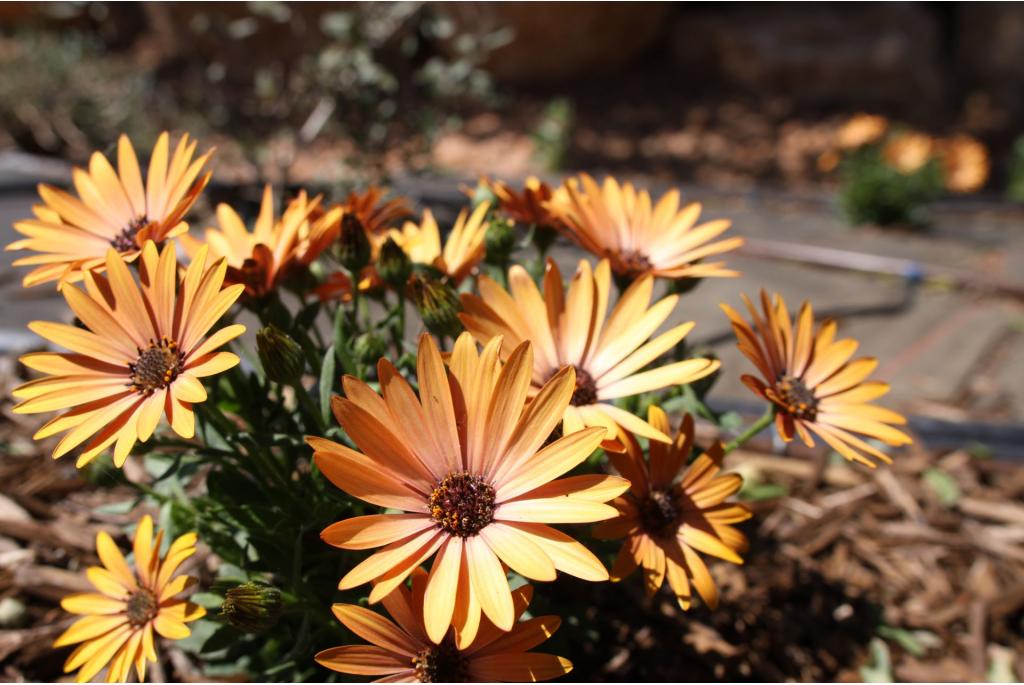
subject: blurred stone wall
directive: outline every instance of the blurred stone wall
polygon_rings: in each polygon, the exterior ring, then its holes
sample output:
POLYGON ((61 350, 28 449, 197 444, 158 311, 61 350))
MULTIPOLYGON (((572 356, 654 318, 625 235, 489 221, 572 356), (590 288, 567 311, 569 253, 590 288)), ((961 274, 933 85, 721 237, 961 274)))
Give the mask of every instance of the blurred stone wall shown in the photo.
MULTIPOLYGON (((448 13, 460 30, 486 34, 505 26, 514 35, 510 43, 492 52, 487 65, 496 77, 507 82, 559 85, 640 64, 671 67, 684 80, 786 95, 802 105, 902 105, 926 109, 983 87, 1002 106, 1016 113, 1024 110, 1024 5, 1015 3, 721 3, 469 2, 438 4, 434 10, 448 13)), ((52 5, 29 3, 0 3, 0 24, 7 29, 42 21, 90 23, 115 41, 149 34, 166 54, 186 49, 233 60, 257 62, 271 54, 285 61, 315 46, 317 32, 307 30, 322 12, 352 3, 290 3, 291 21, 287 26, 274 21, 273 3, 131 3, 106 5, 104 10, 73 19, 55 13, 52 5), (182 30, 212 12, 222 20, 254 18, 243 39, 226 44, 182 30)), ((440 41, 435 49, 449 52, 457 48, 440 41)))

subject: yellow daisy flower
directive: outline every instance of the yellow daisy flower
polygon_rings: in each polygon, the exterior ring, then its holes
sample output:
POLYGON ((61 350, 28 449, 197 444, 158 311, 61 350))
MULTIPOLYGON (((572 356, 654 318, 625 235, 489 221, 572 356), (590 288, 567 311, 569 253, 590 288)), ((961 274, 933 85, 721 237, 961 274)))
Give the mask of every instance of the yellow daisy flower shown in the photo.
POLYGON ((647 274, 674 279, 737 276, 737 272, 724 268, 724 262, 702 263, 702 259, 736 249, 744 243, 739 236, 711 243, 731 226, 730 220, 722 219, 695 226, 701 211, 700 203, 692 203, 680 208, 680 193, 674 190, 667 193, 654 204, 648 191, 636 188, 629 182, 621 184, 609 176, 600 187, 590 175, 583 174, 577 179, 568 179, 564 186, 569 198, 564 202, 548 202, 548 208, 561 223, 563 232, 582 247, 600 258, 608 258, 615 273, 632 279, 647 274))
POLYGON ((147 661, 155 663, 157 659, 153 632, 168 640, 179 640, 191 635, 186 624, 205 616, 204 608, 177 596, 196 583, 194 578, 175 574, 182 563, 196 552, 196 534, 188 533, 178 538, 170 545, 164 558, 159 557, 164 531, 158 532, 154 540, 152 519, 147 515, 139 522, 134 538, 134 570, 128 563, 110 536, 104 532, 98 533, 96 544, 102 567, 89 567, 86 575, 98 592, 68 595, 60 603, 67 612, 84 616, 70 626, 54 643, 54 648, 79 644, 64 663, 65 674, 78 669, 77 682, 88 682, 109 665, 107 682, 125 682, 134 664, 139 682, 144 682, 147 661))
POLYGON ((212 258, 224 258, 228 265, 226 282, 244 284, 247 295, 258 298, 272 292, 294 267, 309 265, 336 238, 338 221, 342 213, 341 208, 336 208, 312 218, 321 200, 320 196, 310 199, 304 190, 288 204, 280 217, 275 219, 273 193, 269 184, 264 189, 260 209, 251 232, 246 227, 238 213, 227 204, 219 204, 216 211, 219 228, 207 228, 202 242, 188 235, 182 236, 182 243, 189 256, 193 256, 206 246, 212 258))
POLYGON ((44 425, 33 437, 38 440, 64 432, 52 455, 57 459, 88 440, 76 463, 80 468, 114 443, 114 464, 122 466, 136 441, 148 441, 163 414, 176 434, 188 439, 194 436, 193 403, 206 401, 207 394, 199 379, 231 368, 240 361, 234 353, 216 350, 245 331, 243 325, 231 325, 206 335, 240 295, 243 286, 222 287, 227 265, 222 259, 207 268, 206 249, 200 251, 180 277, 173 243, 169 243, 159 252, 151 240, 143 248, 139 265, 141 285, 137 283, 119 254, 111 247, 106 256, 106 274, 83 272, 85 290, 67 285, 61 292, 84 328, 58 323, 34 321, 28 325, 34 333, 71 351, 24 354, 21 363, 48 376, 21 385, 11 393, 21 401, 13 411, 23 414, 68 410, 44 425))
POLYGON ((563 433, 568 434, 586 426, 605 426, 608 430, 608 438, 614 438, 619 426, 650 439, 669 442, 670 438, 635 416, 612 404, 612 400, 692 382, 713 373, 720 365, 719 361, 700 358, 674 362, 644 372, 640 371, 677 345, 695 325, 689 321, 651 338, 671 314, 679 298, 672 294, 650 306, 654 280, 650 273, 634 282, 622 295, 609 315, 608 310, 612 271, 608 261, 603 259, 593 271, 588 261, 582 259, 568 288, 564 290, 561 272, 553 260, 549 259, 541 293, 525 269, 517 265, 509 270, 510 292, 485 276, 479 279, 479 295, 463 294, 461 319, 466 329, 482 342, 503 335, 502 355, 508 356, 522 341, 531 340, 535 352, 530 392, 535 393, 566 365, 575 369, 576 386, 564 415, 563 433))
POLYGON ((388 233, 409 257, 411 262, 432 266, 448 276, 454 283, 460 283, 483 260, 485 252, 485 236, 488 226, 487 215, 490 205, 485 202, 478 205, 470 215, 466 209, 461 210, 442 250, 440 231, 431 211, 427 208, 419 225, 407 221, 400 231, 393 229, 388 233))
POLYGON ((583 545, 546 524, 595 522, 616 515, 616 510, 604 503, 626 490, 628 482, 615 476, 588 475, 555 480, 587 458, 602 440, 604 428, 588 428, 543 445, 565 410, 574 386, 573 370, 567 367, 548 382, 528 404, 532 357, 530 343, 519 345, 503 366, 499 360, 500 339, 491 340, 480 354, 469 333, 457 338, 447 371, 434 341, 428 334, 420 338, 417 363, 419 397, 392 364, 383 359, 377 367, 383 397, 360 379, 344 377, 345 398, 335 397, 332 404, 337 421, 362 452, 322 438, 308 437, 318 467, 338 488, 366 502, 405 513, 362 516, 335 523, 321 533, 327 543, 345 549, 383 548, 351 569, 340 581, 339 589, 350 589, 376 579, 369 602, 380 602, 431 556, 436 557, 424 593, 423 618, 427 638, 438 645, 453 626, 456 645, 465 650, 481 629, 481 613, 502 631, 512 630, 516 614, 503 563, 528 579, 551 581, 558 570, 589 580, 607 580, 607 570, 583 545))
POLYGON ((560 618, 552 615, 536 617, 520 621, 533 595, 533 587, 526 585, 512 591, 513 613, 516 621, 510 631, 503 632, 484 616, 474 641, 460 649, 450 631, 439 645, 428 637, 423 618, 429 576, 421 567, 413 570, 411 590, 403 583, 381 600, 394 622, 360 605, 336 604, 331 608, 339 621, 371 645, 347 645, 324 650, 316 655, 316 661, 330 670, 353 675, 380 676, 376 682, 535 682, 548 680, 570 673, 573 664, 567 659, 555 655, 526 651, 550 638, 560 626, 560 618))
POLYGON ((775 424, 779 434, 788 442, 796 432, 807 446, 813 447, 812 433, 817 434, 833 449, 848 459, 872 467, 876 465, 872 458, 891 463, 888 455, 853 434, 859 433, 893 446, 910 444, 913 440, 892 426, 906 424, 906 419, 898 413, 869 403, 889 392, 889 384, 865 380, 878 365, 877 359, 866 357, 850 361, 858 346, 857 340, 849 339, 834 340, 837 328, 835 321, 825 321, 815 333, 812 306, 806 301, 801 308, 794 328, 782 297, 776 293, 773 303, 762 289, 760 315, 747 297, 742 296, 754 323, 749 323, 734 309, 724 304, 720 306, 730 319, 741 351, 761 372, 762 380, 746 374, 740 378, 753 392, 776 406, 775 424))
POLYGON ((212 172, 199 176, 213 150, 192 160, 197 144, 184 134, 169 159, 169 135, 164 131, 154 147, 144 183, 132 144, 123 134, 118 141, 117 171, 99 151, 92 154, 88 170, 73 169, 73 181, 78 197, 43 183, 38 188, 45 206, 35 211, 35 218, 16 222, 13 228, 26 237, 7 246, 6 250, 30 250, 39 254, 20 258, 13 265, 36 266, 22 281, 25 287, 53 281, 79 281, 83 271, 103 267, 108 249, 112 247, 127 261, 134 261, 148 240, 159 243, 186 232, 189 227, 182 220, 208 182, 212 172))
MULTIPOLYGON (((627 436, 625 453, 608 453, 612 463, 631 483, 630 491, 612 502, 621 514, 618 518, 597 524, 594 530, 595 537, 606 539, 626 538, 611 572, 612 581, 619 581, 642 567, 647 596, 653 596, 666 579, 684 611, 691 607, 692 586, 711 609, 717 606, 717 590, 708 569, 698 552, 739 564, 743 563, 739 553, 747 549, 747 539, 732 525, 750 519, 751 513, 744 505, 724 501, 742 488, 742 478, 736 474, 720 474, 723 455, 722 445, 717 442, 687 467, 694 444, 694 424, 691 416, 685 415, 672 445, 649 442, 649 460, 645 460, 642 448, 634 436, 627 436)), ((648 421, 664 433, 670 430, 668 418, 660 408, 651 406, 648 421)))

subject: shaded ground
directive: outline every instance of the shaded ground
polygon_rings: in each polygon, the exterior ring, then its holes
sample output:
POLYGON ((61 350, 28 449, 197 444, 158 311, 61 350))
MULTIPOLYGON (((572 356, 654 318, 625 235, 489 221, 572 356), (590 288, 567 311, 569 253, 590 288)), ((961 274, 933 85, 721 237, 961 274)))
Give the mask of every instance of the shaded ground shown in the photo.
MULTIPOLYGON (((748 483, 743 492, 756 514, 743 530, 753 539, 746 566, 710 565, 723 597, 714 612, 700 604, 683 613, 665 590, 650 600, 644 597, 637 574, 619 584, 600 587, 566 577, 537 595, 531 612, 563 614, 565 627, 544 649, 572 656, 577 668, 569 680, 647 681, 672 680, 820 680, 859 681, 865 667, 874 668, 887 680, 982 680, 995 669, 1022 671, 1024 604, 1024 471, 1006 463, 980 459, 962 450, 939 455, 918 448, 898 456, 895 466, 874 471, 806 455, 778 457, 758 451, 738 451, 729 458, 748 483)), ((82 571, 96 562, 92 539, 101 528, 119 537, 121 527, 143 513, 119 511, 109 505, 130 500, 129 490, 88 482, 69 460, 50 461, 46 445, 34 444, 25 437, 36 422, 12 416, 7 402, 0 409, 0 440, 7 456, 0 463, 0 602, 4 626, 0 633, 0 677, 9 680, 48 680, 60 678, 60 665, 68 650, 51 650, 48 643, 71 621, 57 606, 61 595, 86 589, 82 571)), ((202 674, 179 647, 164 644, 154 680, 202 680, 202 674)), ((192 572, 208 578, 211 559, 201 552, 192 564, 192 572)), ((150 477, 131 459, 132 478, 144 482, 150 477)), ((711 439, 711 426, 699 426, 699 441, 711 439)), ((8 360, 1 384, 13 381, 8 360)), ((614 542, 594 549, 611 556, 614 542)))

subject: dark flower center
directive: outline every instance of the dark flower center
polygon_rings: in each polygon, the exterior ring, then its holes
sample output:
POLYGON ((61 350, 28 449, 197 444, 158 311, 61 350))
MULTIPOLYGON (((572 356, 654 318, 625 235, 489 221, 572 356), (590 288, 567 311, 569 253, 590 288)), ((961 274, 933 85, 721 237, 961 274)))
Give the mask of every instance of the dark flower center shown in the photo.
POLYGON ((118 234, 109 243, 119 252, 125 252, 133 250, 137 248, 136 237, 137 233, 150 222, 144 214, 134 219, 118 234))
POLYGON ((584 406, 594 404, 598 401, 597 387, 595 381, 588 371, 577 366, 574 366, 576 374, 576 381, 575 388, 570 401, 571 405, 576 406, 584 406))
POLYGON ((238 271, 240 281, 253 291, 260 292, 264 284, 266 277, 266 273, 263 264, 254 258, 250 257, 245 259, 241 267, 238 271))
POLYGON ((126 603, 126 612, 129 624, 135 627, 143 626, 156 617, 158 610, 158 603, 154 594, 150 591, 146 589, 140 589, 130 595, 126 603))
POLYGON ((654 537, 668 537, 675 534, 682 511, 682 495, 678 488, 671 488, 667 490, 652 490, 639 502, 639 510, 641 523, 645 532, 654 537))
POLYGON ((176 342, 165 337, 158 343, 150 340, 149 345, 145 350, 139 349, 139 356, 136 362, 128 364, 131 375, 131 386, 137 392, 148 395, 153 393, 156 389, 165 388, 175 379, 182 370, 183 362, 176 342))
POLYGON ((618 259, 624 276, 631 278, 636 278, 648 272, 651 268, 651 263, 647 256, 637 251, 632 251, 618 255, 618 259))
POLYGON ((813 393, 800 378, 785 375, 774 385, 780 401, 784 409, 795 418, 814 421, 816 415, 818 402, 813 393))
POLYGON ((447 532, 464 538, 473 536, 493 521, 496 495, 495 489, 481 477, 464 472, 450 474, 436 485, 429 497, 428 506, 432 518, 447 532))
POLYGON ((466 660, 450 639, 446 639, 442 644, 425 648, 412 657, 412 665, 414 669, 416 678, 421 682, 467 682, 468 673, 466 660))

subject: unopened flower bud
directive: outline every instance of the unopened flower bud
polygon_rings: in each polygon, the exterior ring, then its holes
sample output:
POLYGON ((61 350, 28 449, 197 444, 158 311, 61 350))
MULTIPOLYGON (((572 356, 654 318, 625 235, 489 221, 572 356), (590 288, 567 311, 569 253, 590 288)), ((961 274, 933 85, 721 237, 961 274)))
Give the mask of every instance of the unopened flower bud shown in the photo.
POLYGON ((396 290, 400 290, 404 288, 413 270, 413 265, 405 251, 389 236, 381 247, 377 263, 377 270, 383 281, 396 290))
POLYGON ((486 259, 489 263, 501 266, 505 265, 510 255, 515 248, 517 236, 513 220, 500 217, 492 217, 485 234, 486 259))
POLYGON ((359 363, 369 366, 375 366, 380 359, 387 353, 387 343, 384 339, 377 335, 372 333, 363 333, 356 338, 354 345, 354 354, 359 363))
POLYGON ((273 626, 281 615, 283 607, 281 591, 269 584, 258 581, 250 581, 227 590, 221 609, 221 614, 235 628, 248 633, 259 633, 273 626))
POLYGON ((357 274, 370 262, 372 249, 363 224, 353 212, 347 212, 342 215, 339 237, 335 249, 335 255, 338 262, 351 273, 357 274))
POLYGON ((440 280, 416 274, 409 282, 412 298, 428 331, 439 337, 455 337, 463 330, 458 315, 462 308, 457 294, 451 286, 440 280))
POLYGON ((301 346, 283 331, 272 324, 259 330, 256 337, 257 341, 258 355, 267 377, 278 383, 285 384, 291 384, 297 381, 302 375, 305 364, 301 346))

